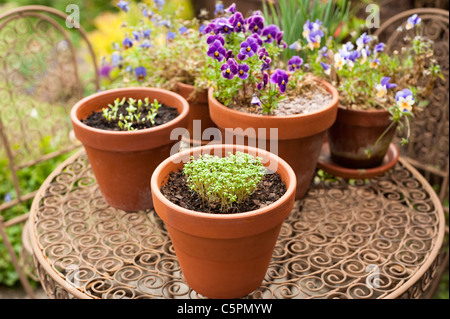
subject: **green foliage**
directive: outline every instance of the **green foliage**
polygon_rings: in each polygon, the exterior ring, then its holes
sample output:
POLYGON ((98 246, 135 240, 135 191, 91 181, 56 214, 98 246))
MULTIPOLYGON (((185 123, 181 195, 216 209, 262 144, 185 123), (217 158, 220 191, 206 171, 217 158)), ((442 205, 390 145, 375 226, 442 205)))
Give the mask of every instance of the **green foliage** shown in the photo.
MULTIPOLYGON (((335 41, 340 42, 345 34, 339 33, 339 29, 349 21, 349 14, 351 5, 350 1, 344 0, 333 1, 333 0, 324 1, 318 0, 279 0, 276 5, 271 1, 263 1, 263 14, 268 24, 274 24, 279 26, 284 33, 284 39, 288 45, 297 41, 301 36, 304 23, 308 20, 311 21, 319 20, 323 22, 323 27, 327 30, 329 35, 333 35, 336 33, 335 41)), ((294 55, 294 51, 287 50, 283 53, 283 57, 286 61, 294 55)))
POLYGON ((191 190, 195 191, 202 199, 204 203, 215 204, 219 204, 222 211, 226 211, 236 203, 241 203, 253 193, 265 173, 265 169, 261 162, 261 158, 256 158, 248 154, 237 151, 235 155, 230 153, 227 157, 222 158, 205 154, 196 159, 192 157, 190 162, 184 164, 184 173, 187 177, 187 182, 191 190))

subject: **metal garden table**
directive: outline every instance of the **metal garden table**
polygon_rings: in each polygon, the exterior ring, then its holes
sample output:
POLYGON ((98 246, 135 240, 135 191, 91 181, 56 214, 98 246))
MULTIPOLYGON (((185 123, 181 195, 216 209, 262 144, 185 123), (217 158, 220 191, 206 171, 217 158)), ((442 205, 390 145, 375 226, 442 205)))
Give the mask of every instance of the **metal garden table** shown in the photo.
MULTIPOLYGON (((439 251, 443 241, 445 222, 441 203, 429 184, 414 168, 400 158, 395 167, 382 176, 365 180, 315 179, 304 199, 297 201, 292 213, 284 223, 266 276, 260 288, 245 298, 420 298, 430 285, 436 273, 439 251)), ((84 151, 80 151, 57 168, 44 183, 36 195, 30 214, 29 232, 35 265, 43 287, 50 298, 204 298, 186 285, 165 227, 154 211, 145 211, 129 213, 112 208, 104 200, 99 190, 84 151)))

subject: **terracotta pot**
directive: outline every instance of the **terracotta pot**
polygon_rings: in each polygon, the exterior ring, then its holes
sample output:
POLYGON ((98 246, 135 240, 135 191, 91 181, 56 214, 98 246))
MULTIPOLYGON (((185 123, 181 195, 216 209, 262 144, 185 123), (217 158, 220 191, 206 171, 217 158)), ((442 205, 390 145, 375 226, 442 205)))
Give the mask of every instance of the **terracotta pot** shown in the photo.
POLYGON ((166 226, 183 274, 188 285, 197 292, 210 298, 238 298, 249 294, 260 286, 267 271, 279 233, 282 224, 292 210, 295 200, 296 175, 288 164, 275 155, 263 150, 237 145, 225 145, 221 144, 193 148, 172 156, 157 167, 151 179, 151 186, 155 210, 166 226), (221 156, 225 156, 230 152, 234 153, 238 151, 245 152, 263 158, 263 162, 268 161, 265 165, 276 166, 273 170, 279 174, 287 187, 286 193, 277 201, 263 208, 253 211, 234 214, 212 214, 193 211, 181 207, 171 202, 161 194, 160 189, 167 180, 170 173, 181 168, 183 164, 189 161, 191 155, 197 158, 201 153, 221 156))
POLYGON ((206 89, 198 93, 197 99, 192 98, 191 95, 194 91, 194 86, 178 82, 177 84, 178 88, 178 93, 182 96, 188 101, 190 108, 188 119, 188 125, 187 129, 189 133, 189 139, 186 141, 189 142, 191 146, 198 146, 205 145, 211 142, 210 140, 211 136, 205 136, 204 141, 202 138, 202 133, 207 129, 211 127, 217 127, 211 119, 209 114, 208 101, 208 95, 206 89), (195 127, 194 130, 194 122, 195 120, 199 121, 195 127))
POLYGON ((334 123, 336 117, 338 100, 338 92, 332 85, 324 81, 319 82, 332 96, 332 102, 320 110, 306 114, 283 116, 274 116, 250 114, 234 110, 223 105, 213 97, 213 90, 209 89, 209 106, 211 118, 221 130, 223 142, 229 144, 241 144, 259 147, 276 154, 286 161, 295 171, 297 179, 296 199, 302 198, 306 193, 315 172, 317 162, 327 129, 334 123), (274 128, 278 133, 269 131, 274 128))
POLYGON ((339 165, 350 168, 371 168, 379 166, 382 162, 385 156, 395 134, 396 126, 392 126, 380 141, 375 146, 375 143, 378 139, 392 123, 389 112, 384 110, 354 110, 339 106, 336 121, 328 132, 328 140, 332 160, 339 165), (369 157, 365 151, 369 149, 372 150, 369 157))
POLYGON ((127 211, 133 211, 151 209, 153 205, 148 180, 157 166, 165 159, 170 156, 172 147, 177 141, 170 139, 171 130, 178 127, 187 127, 187 121, 189 106, 186 100, 177 94, 164 89, 140 88, 126 88, 109 90, 91 95, 79 101, 71 110, 71 118, 75 136, 82 142, 100 190, 106 201, 110 206, 127 211), (110 131, 93 128, 82 123, 79 119, 84 119, 94 111, 99 111, 117 98, 124 98, 122 97, 138 99, 149 97, 151 101, 156 98, 160 103, 176 108, 179 114, 175 119, 162 125, 147 129, 132 131, 110 131))

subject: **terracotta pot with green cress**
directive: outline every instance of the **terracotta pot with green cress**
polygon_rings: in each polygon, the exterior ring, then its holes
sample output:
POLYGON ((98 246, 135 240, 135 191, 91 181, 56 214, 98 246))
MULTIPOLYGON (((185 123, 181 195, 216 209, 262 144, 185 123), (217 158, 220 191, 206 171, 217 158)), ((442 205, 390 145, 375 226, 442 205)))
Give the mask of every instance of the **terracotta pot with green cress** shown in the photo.
POLYGON ((209 298, 236 298, 243 297, 255 290, 260 286, 267 271, 282 224, 292 210, 295 200, 296 176, 291 167, 276 155, 260 149, 239 145, 225 145, 221 144, 198 147, 183 151, 168 158, 157 167, 151 178, 151 187, 155 211, 164 222, 167 228, 184 277, 188 285, 197 292, 209 298), (251 211, 245 211, 233 213, 222 213, 198 211, 182 207, 165 196, 161 190, 169 183, 169 176, 183 168, 185 164, 205 154, 213 155, 223 159, 231 153, 235 155, 239 152, 262 158, 262 164, 277 174, 285 185, 285 191, 280 197, 270 204, 251 211))
POLYGON ((189 110, 189 106, 186 100, 178 94, 162 89, 135 87, 114 89, 91 95, 79 101, 71 110, 71 119, 75 135, 83 145, 100 190, 106 201, 110 206, 127 211, 144 210, 154 208, 148 181, 156 167, 171 154, 172 148, 178 141, 171 140, 170 136, 173 129, 180 127, 186 128, 189 110), (148 128, 130 131, 116 131, 97 128, 89 126, 82 122, 95 111, 101 111, 110 104, 114 104, 116 99, 124 99, 122 98, 139 100, 143 100, 147 98, 151 101, 157 100, 160 104, 175 108, 178 115, 173 119, 163 124, 148 128))
POLYGON ((394 137, 396 131, 397 125, 392 125, 391 114, 386 110, 357 110, 349 109, 339 105, 336 121, 328 131, 328 141, 331 158, 335 163, 344 167, 357 169, 372 168, 379 166, 382 162, 394 137))
POLYGON ((222 134, 222 138, 225 143, 233 143, 260 147, 275 153, 287 162, 293 169, 297 177, 296 199, 302 198, 306 193, 315 172, 317 162, 327 131, 335 121, 336 117, 338 101, 338 92, 331 84, 325 81, 319 80, 318 85, 322 86, 331 96, 331 102, 320 109, 309 113, 303 114, 280 116, 252 114, 232 109, 222 104, 215 98, 213 89, 209 89, 209 108, 211 118, 220 130, 222 134))

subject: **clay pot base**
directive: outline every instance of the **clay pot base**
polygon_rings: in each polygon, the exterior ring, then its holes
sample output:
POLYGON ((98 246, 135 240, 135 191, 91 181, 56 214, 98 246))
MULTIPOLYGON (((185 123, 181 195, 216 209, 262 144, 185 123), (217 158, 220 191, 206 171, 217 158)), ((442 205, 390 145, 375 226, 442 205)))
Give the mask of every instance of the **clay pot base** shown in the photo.
POLYGON ((317 163, 317 168, 321 169, 326 172, 335 176, 344 178, 353 179, 363 179, 370 178, 383 175, 386 172, 393 168, 397 162, 399 157, 399 152, 396 146, 391 143, 388 149, 387 153, 382 162, 380 166, 368 169, 354 169, 343 167, 335 163, 331 158, 329 146, 328 142, 325 141, 322 147, 318 162, 317 163))

